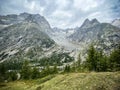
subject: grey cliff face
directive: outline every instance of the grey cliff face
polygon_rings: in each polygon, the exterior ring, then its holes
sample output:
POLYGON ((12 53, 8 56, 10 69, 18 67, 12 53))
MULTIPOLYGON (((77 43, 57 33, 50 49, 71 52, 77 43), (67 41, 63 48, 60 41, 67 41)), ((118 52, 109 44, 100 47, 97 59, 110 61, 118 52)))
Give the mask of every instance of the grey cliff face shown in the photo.
POLYGON ((34 14, 22 13, 19 15, 14 15, 0 16, 0 34, 0 55, 1 55, 0 59, 4 59, 4 56, 7 55, 6 57, 10 57, 15 54, 20 53, 21 50, 23 54, 29 52, 29 50, 34 48, 34 49, 38 48, 41 50, 39 51, 34 51, 36 54, 37 55, 44 51, 46 51, 46 49, 48 49, 54 46, 55 44, 55 42, 48 36, 47 31, 50 30, 51 30, 51 28, 49 24, 46 19, 42 16, 38 15, 40 14, 34 14))
POLYGON ((87 28, 88 28, 93 26, 99 24, 98 20, 96 19, 91 20, 91 21, 88 19, 86 19, 83 23, 80 28, 84 28, 82 29, 87 28))
POLYGON ((68 37, 71 41, 79 43, 79 44, 83 44, 84 46, 88 45, 92 43, 96 43, 94 44, 98 46, 96 47, 99 47, 103 49, 104 48, 105 50, 109 50, 111 49, 120 43, 120 30, 119 28, 112 25, 108 23, 100 23, 95 19, 94 19, 91 21, 90 21, 87 19, 80 28, 76 30, 77 31, 68 37))

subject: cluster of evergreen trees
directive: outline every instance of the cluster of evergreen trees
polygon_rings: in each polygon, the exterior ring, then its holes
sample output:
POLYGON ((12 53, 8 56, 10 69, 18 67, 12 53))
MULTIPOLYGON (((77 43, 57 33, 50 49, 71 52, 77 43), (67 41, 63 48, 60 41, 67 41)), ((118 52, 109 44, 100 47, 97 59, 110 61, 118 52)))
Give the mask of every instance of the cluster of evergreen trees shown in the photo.
POLYGON ((97 72, 104 71, 119 71, 120 69, 120 47, 118 47, 118 48, 113 50, 110 54, 111 55, 108 55, 104 54, 102 50, 100 51, 96 50, 93 46, 94 45, 91 45, 88 51, 88 55, 85 62, 86 67, 91 71, 99 71, 97 72))
POLYGON ((0 82, 3 82, 5 80, 9 81, 13 81, 17 79, 17 72, 15 70, 14 72, 7 70, 5 65, 7 64, 0 64, 0 82))
POLYGON ((19 80, 20 79, 27 79, 25 80, 32 79, 41 78, 51 74, 55 74, 58 73, 57 65, 55 65, 52 67, 51 67, 48 65, 43 68, 44 69, 40 71, 39 68, 35 67, 31 67, 29 61, 27 60, 25 60, 23 64, 21 69, 19 70, 7 70, 6 66, 5 65, 7 64, 0 64, 0 82, 5 81, 3 80, 12 81, 17 80, 18 76, 17 74, 21 75, 20 76, 19 80))
MULTIPOLYGON (((116 49, 115 49, 108 55, 104 53, 103 52, 102 50, 98 51, 99 50, 95 49, 93 45, 91 45, 88 50, 87 52, 87 56, 85 61, 82 62, 80 55, 81 54, 79 54, 77 62, 73 63, 70 67, 69 65, 69 70, 67 71, 72 72, 77 72, 92 71, 100 72, 111 71, 120 71, 120 46, 116 49)), ((68 69, 64 68, 66 69, 65 71, 68 69)))
POLYGON ((44 69, 40 71, 38 68, 34 67, 33 68, 29 66, 29 62, 27 61, 25 61, 22 68, 20 74, 21 72, 21 78, 24 79, 32 79, 41 78, 51 74, 56 74, 58 71, 57 67, 55 64, 51 69, 49 65, 48 65, 44 68, 42 68, 44 69))

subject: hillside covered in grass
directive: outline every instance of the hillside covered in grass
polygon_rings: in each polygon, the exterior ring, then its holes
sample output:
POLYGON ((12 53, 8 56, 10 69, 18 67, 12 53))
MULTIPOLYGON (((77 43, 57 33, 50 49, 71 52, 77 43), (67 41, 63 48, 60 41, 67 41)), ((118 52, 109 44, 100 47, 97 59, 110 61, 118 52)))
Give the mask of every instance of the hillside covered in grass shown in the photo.
POLYGON ((93 72, 89 73, 74 73, 62 74, 50 75, 41 79, 29 80, 23 80, 17 81, 6 83, 1 83, 0 86, 0 90, 120 90, 120 72, 102 72, 98 73, 93 72))

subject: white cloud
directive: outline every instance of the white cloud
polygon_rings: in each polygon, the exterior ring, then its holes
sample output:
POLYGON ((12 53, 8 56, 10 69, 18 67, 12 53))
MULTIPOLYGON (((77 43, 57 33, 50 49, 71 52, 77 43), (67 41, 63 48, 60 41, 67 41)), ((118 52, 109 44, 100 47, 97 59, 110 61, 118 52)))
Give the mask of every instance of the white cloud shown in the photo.
POLYGON ((92 9, 97 7, 99 5, 97 1, 98 0, 74 0, 74 7, 77 9, 79 9, 83 11, 88 11, 92 9))
POLYGON ((32 1, 30 2, 26 0, 25 1, 25 2, 23 6, 27 9, 27 12, 32 13, 38 13, 43 15, 44 10, 45 8, 39 5, 40 4, 35 1, 32 1))
POLYGON ((52 26, 57 26, 61 28, 65 28, 70 27, 80 26, 84 19, 85 20, 87 18, 91 18, 89 19, 95 18, 99 19, 101 21, 109 21, 113 19, 114 18, 119 17, 119 5, 120 1, 118 0, 23 0, 0 0, 0 14, 9 14, 16 13, 18 14, 22 12, 35 13, 39 13, 39 14, 44 16, 52 26), (112 8, 113 6, 114 10, 110 8, 112 8), (117 6, 117 7, 115 6, 116 4, 117 6), (118 11, 113 11, 116 10, 118 11))
POLYGON ((88 18, 91 18, 100 17, 101 13, 102 12, 93 12, 95 13, 90 13, 92 14, 88 15, 88 18))
POLYGON ((58 7, 58 9, 64 9, 64 8, 68 7, 70 0, 56 0, 56 3, 58 7))
POLYGON ((71 15, 70 13, 65 11, 62 11, 58 10, 60 11, 55 11, 52 15, 54 16, 52 17, 61 18, 59 19, 71 18, 72 17, 72 13, 71 15))
POLYGON ((25 0, 24 7, 30 11, 28 12, 33 12, 33 11, 35 8, 35 2, 33 1, 29 2, 26 0, 25 0))

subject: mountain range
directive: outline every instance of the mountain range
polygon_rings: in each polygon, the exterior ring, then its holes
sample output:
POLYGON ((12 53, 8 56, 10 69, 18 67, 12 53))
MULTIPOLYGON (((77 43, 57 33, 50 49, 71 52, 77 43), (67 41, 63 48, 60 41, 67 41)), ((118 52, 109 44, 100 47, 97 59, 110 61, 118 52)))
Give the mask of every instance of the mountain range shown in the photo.
POLYGON ((67 52, 69 56, 73 57, 76 59, 78 54, 81 52, 83 56, 86 54, 87 47, 91 44, 94 43, 96 48, 99 50, 99 49, 103 49, 106 51, 105 52, 109 53, 109 51, 118 46, 119 43, 120 45, 120 20, 118 19, 115 20, 111 23, 101 23, 96 19, 91 20, 87 19, 85 20, 81 26, 76 28, 60 29, 56 27, 57 28, 51 28, 51 27, 48 21, 42 16, 38 14, 20 13, 22 14, 17 15, 13 14, 10 15, 0 16, 0 62, 11 59, 16 57, 19 58, 32 59, 36 59, 44 57, 48 57, 52 55, 53 52, 62 53, 67 52))

